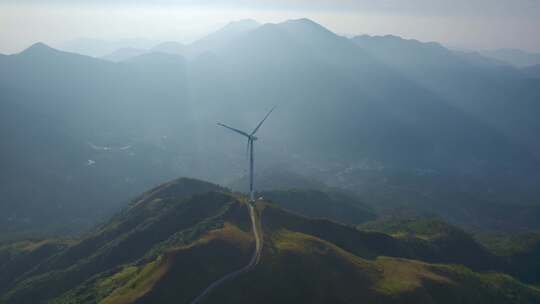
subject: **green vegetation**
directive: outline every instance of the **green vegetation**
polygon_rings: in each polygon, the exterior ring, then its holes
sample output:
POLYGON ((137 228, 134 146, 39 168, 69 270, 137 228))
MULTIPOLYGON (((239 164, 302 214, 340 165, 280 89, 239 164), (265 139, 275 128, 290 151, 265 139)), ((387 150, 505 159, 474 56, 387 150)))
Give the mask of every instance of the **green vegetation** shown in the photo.
POLYGON ((382 278, 377 284, 377 289, 388 295, 394 295, 413 291, 422 287, 425 280, 429 280, 442 283, 452 283, 449 279, 429 271, 428 264, 420 262, 409 260, 382 257, 377 259, 376 263, 382 270, 382 278))
POLYGON ((440 219, 436 218, 418 217, 410 217, 389 216, 385 217, 382 217, 374 221, 365 223, 359 226, 359 229, 370 231, 374 231, 386 233, 398 237, 414 237, 427 240, 448 237, 453 235, 464 234, 464 232, 457 228, 446 223, 440 219))
POLYGON ((480 274, 461 266, 439 265, 406 259, 380 256, 373 260, 362 258, 324 239, 289 229, 271 229, 267 226, 265 248, 261 264, 253 271, 231 282, 224 285, 209 296, 208 303, 228 302, 233 303, 251 302, 262 303, 296 303, 300 302, 319 303, 490 303, 540 303, 540 292, 532 287, 520 283, 507 275, 497 274, 480 274), (262 284, 252 284, 252 282, 265 282, 262 284))
POLYGON ((506 272, 515 276, 526 282, 540 286, 540 234, 536 233, 530 233, 519 235, 503 235, 481 234, 476 237, 495 253, 505 260, 507 264, 506 268, 506 272))
POLYGON ((335 191, 307 190, 293 189, 291 190, 278 190, 261 192, 261 196, 280 207, 299 214, 315 218, 325 218, 347 224, 356 225, 366 221, 375 219, 375 214, 373 210, 354 196, 335 191))
POLYGON ((7 282, 0 287, 10 289, 1 296, 7 301, 16 302, 24 302, 36 297, 50 299, 76 288, 93 277, 112 270, 123 265, 134 263, 142 259, 148 254, 154 259, 169 248, 163 244, 178 246, 194 240, 209 230, 220 226, 227 211, 235 209, 237 204, 232 196, 221 192, 223 188, 211 184, 188 179, 180 179, 158 187, 141 196, 128 208, 115 216, 111 220, 80 240, 47 257, 44 264, 38 259, 25 260, 26 271, 12 271, 9 276, 3 274, 1 278, 7 282))
MULTIPOLYGON (((240 303, 245 302, 268 303, 370 303, 540 303, 540 290, 515 280, 511 275, 534 284, 534 275, 520 267, 533 264, 535 242, 528 243, 527 250, 518 250, 508 259, 497 260, 465 232, 434 218, 396 219, 381 219, 359 226, 370 231, 324 219, 315 219, 299 215, 280 208, 281 202, 257 202, 264 234, 264 245, 260 263, 253 270, 221 285, 208 296, 207 303, 240 303), (528 258, 527 263, 518 264, 517 253, 528 258)), ((216 186, 191 180, 177 180, 151 190, 137 199, 126 209, 78 241, 44 240, 7 243, 0 246, 1 270, 0 303, 37 303, 68 304, 188 303, 210 284, 225 275, 246 265, 251 257, 255 245, 244 197, 231 194, 216 186)), ((316 200, 315 192, 279 192, 295 205, 293 198, 316 200)))
POLYGON ((136 268, 134 273, 130 268, 128 273, 121 273, 119 278, 112 277, 116 284, 116 282, 123 279, 121 287, 116 289, 106 298, 99 303, 105 304, 109 304, 132 303, 150 291, 154 284, 167 272, 167 265, 160 258, 142 267, 138 272, 136 268))
POLYGON ((480 233, 476 235, 476 237, 480 243, 484 245, 497 255, 504 256, 509 256, 529 252, 540 244, 540 233, 514 234, 502 234, 480 233))

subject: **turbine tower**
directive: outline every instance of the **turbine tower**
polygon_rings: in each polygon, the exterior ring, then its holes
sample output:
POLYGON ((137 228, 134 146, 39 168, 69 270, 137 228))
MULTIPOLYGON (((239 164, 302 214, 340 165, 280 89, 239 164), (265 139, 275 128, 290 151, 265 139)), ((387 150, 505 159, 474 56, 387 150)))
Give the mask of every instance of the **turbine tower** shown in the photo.
POLYGON ((243 136, 247 137, 247 153, 249 153, 249 186, 250 202, 255 202, 254 191, 254 142, 259 138, 255 137, 256 133, 275 108, 275 105, 266 115, 263 119, 250 134, 232 127, 226 125, 218 122, 218 125, 226 128, 243 136))

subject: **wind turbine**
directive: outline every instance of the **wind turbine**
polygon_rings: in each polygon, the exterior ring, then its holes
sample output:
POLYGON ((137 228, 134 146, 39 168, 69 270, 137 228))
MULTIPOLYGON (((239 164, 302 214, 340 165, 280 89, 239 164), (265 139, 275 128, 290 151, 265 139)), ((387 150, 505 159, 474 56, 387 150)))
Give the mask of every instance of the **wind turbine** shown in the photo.
POLYGON ((255 202, 254 193, 254 142, 258 139, 255 135, 264 122, 274 110, 276 106, 274 106, 266 115, 263 119, 250 134, 232 127, 226 125, 221 123, 217 124, 230 130, 246 137, 248 141, 247 144, 247 153, 249 153, 249 186, 250 202, 255 202))

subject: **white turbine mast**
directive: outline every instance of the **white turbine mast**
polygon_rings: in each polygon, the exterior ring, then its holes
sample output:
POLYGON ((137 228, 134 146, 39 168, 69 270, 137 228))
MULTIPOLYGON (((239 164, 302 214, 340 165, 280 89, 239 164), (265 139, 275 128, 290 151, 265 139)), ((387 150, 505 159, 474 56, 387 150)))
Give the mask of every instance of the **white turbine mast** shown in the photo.
POLYGON ((274 106, 266 115, 263 119, 250 134, 246 132, 237 129, 218 122, 218 125, 226 128, 243 136, 247 137, 247 153, 249 153, 249 188, 250 202, 255 202, 254 191, 254 142, 258 139, 255 135, 260 128, 264 122, 274 110, 276 106, 274 106))

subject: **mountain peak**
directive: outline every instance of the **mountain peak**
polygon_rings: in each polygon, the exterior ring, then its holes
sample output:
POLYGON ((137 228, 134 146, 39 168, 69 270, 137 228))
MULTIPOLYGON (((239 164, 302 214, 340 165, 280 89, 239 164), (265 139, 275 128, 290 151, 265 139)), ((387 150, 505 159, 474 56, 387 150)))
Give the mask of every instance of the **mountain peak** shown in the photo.
POLYGON ((308 33, 313 34, 322 34, 326 36, 336 36, 336 34, 320 24, 310 19, 304 18, 299 19, 294 19, 283 22, 278 24, 279 27, 289 32, 296 34, 304 34, 308 33))
POLYGON ((42 42, 37 42, 21 52, 21 54, 24 53, 38 53, 51 51, 55 51, 56 50, 42 42))
POLYGON ((295 37, 295 39, 299 39, 312 44, 320 43, 324 41, 331 44, 336 41, 331 42, 327 39, 333 39, 339 36, 323 26, 312 20, 305 18, 293 19, 277 23, 267 23, 257 28, 257 32, 256 36, 260 37, 266 34, 266 39, 268 39, 268 35, 272 35, 278 39, 282 39, 285 32, 290 37, 295 37))
POLYGON ((321 25, 314 21, 308 18, 301 18, 297 19, 291 19, 287 21, 284 22, 287 23, 294 24, 292 23, 300 24, 316 26, 321 26, 321 25))
POLYGON ((138 205, 141 203, 147 202, 156 197, 185 197, 197 194, 214 191, 219 192, 226 192, 227 189, 209 182, 204 181, 191 178, 182 177, 160 185, 148 191, 133 201, 134 205, 138 205))
POLYGON ((294 19, 288 20, 282 23, 283 25, 290 26, 295 26, 310 27, 314 29, 323 29, 327 31, 328 31, 325 27, 318 23, 310 19, 306 18, 302 18, 298 19, 294 19))

